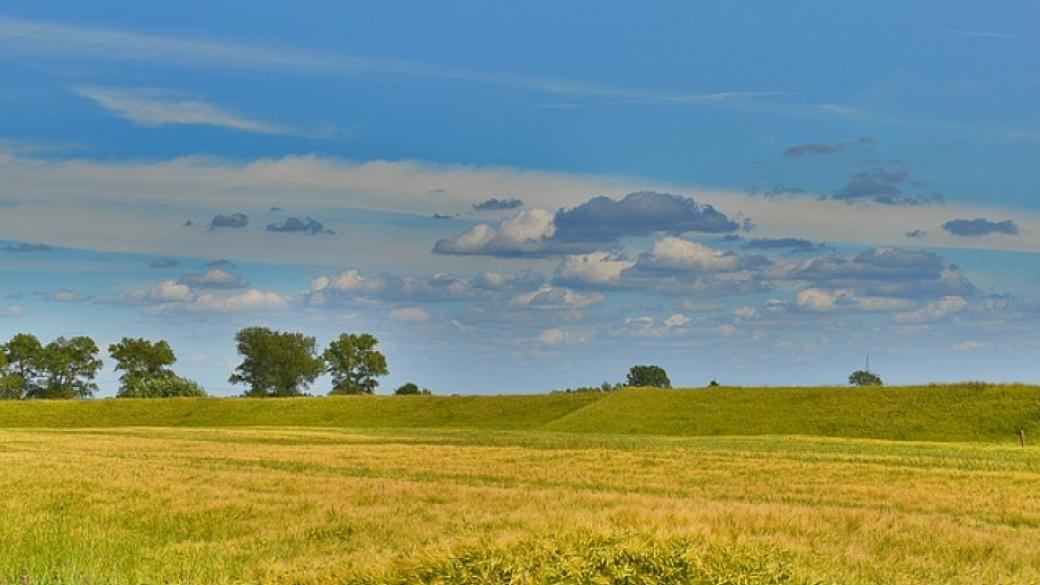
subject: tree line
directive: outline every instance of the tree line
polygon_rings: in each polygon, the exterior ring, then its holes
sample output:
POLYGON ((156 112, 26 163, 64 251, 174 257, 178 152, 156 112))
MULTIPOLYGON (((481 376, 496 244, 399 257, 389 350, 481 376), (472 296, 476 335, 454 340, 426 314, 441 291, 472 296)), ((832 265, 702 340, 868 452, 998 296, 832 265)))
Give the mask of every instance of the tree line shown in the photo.
MULTIPOLYGON (((332 380, 331 394, 372 394, 379 385, 378 378, 389 374, 386 357, 377 349, 378 341, 372 334, 342 334, 319 354, 315 338, 298 333, 277 331, 262 327, 250 327, 237 332, 235 341, 242 360, 229 379, 229 383, 246 386, 243 396, 254 397, 303 396, 320 375, 328 373, 332 380)), ((98 389, 96 379, 103 367, 98 345, 89 336, 59 337, 45 344, 32 334, 18 333, 0 347, 0 399, 66 399, 91 397, 98 389)), ((206 396, 206 391, 198 384, 175 373, 172 368, 177 361, 174 351, 167 341, 125 337, 108 347, 108 354, 115 362, 114 369, 120 373, 117 398, 151 398, 185 396, 206 396)), ((409 382, 398 388, 394 394, 432 394, 429 390, 409 382)))

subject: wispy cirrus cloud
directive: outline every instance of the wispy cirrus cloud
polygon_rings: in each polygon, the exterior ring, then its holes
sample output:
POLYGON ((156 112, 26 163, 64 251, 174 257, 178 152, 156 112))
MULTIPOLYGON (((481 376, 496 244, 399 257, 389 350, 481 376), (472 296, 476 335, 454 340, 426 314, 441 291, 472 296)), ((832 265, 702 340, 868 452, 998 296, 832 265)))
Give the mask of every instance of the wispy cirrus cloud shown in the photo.
POLYGON ((197 99, 181 97, 167 90, 151 88, 134 89, 84 86, 73 88, 75 93, 92 101, 103 108, 123 118, 142 126, 151 127, 179 125, 212 126, 247 132, 269 134, 291 134, 295 132, 289 128, 237 115, 208 102, 197 99))
POLYGON ((452 80, 501 86, 553 95, 578 96, 676 104, 712 105, 761 96, 774 95, 778 92, 719 91, 709 92, 673 92, 629 87, 551 76, 488 72, 416 61, 275 48, 212 40, 138 33, 124 30, 70 25, 51 22, 0 18, 0 48, 23 54, 162 63, 166 64, 270 70, 278 70, 296 74, 356 74, 373 73, 452 80))

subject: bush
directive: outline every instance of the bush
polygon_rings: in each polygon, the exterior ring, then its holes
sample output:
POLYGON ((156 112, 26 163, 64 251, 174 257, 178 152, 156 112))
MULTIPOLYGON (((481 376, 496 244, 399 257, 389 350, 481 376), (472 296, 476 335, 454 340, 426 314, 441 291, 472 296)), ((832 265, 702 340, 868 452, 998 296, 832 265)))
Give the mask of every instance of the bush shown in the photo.
POLYGON ((416 384, 409 382, 397 388, 394 392, 395 395, 431 395, 432 393, 429 389, 425 388, 420 389, 416 384))
POLYGON ((117 397, 124 398, 158 398, 181 397, 200 397, 207 396, 206 391, 197 383, 171 373, 158 376, 131 380, 118 392, 117 397))

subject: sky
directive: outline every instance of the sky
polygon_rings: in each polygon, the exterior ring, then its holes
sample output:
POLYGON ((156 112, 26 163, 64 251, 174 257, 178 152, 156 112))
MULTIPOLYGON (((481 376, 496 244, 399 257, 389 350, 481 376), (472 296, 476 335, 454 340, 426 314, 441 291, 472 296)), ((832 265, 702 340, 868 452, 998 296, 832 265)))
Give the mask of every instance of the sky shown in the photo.
MULTIPOLYGON (((660 364, 678 386, 840 384, 866 361, 889 384, 968 380, 1040 382, 1040 109, 1040 7, 1032 2, 646 2, 194 2, 6 2, 0 11, 0 340, 25 331, 43 338, 90 334, 103 348, 124 336, 168 339, 180 358, 175 369, 221 396, 241 393, 226 380, 237 362, 233 334, 252 324, 307 333, 324 345, 343 332, 376 334, 391 367, 379 393, 411 380, 440 394, 536 392, 622 380, 633 364, 660 364)), ((97 396, 113 395, 119 384, 109 358, 97 396)), ((310 391, 327 392, 324 377, 310 391)))

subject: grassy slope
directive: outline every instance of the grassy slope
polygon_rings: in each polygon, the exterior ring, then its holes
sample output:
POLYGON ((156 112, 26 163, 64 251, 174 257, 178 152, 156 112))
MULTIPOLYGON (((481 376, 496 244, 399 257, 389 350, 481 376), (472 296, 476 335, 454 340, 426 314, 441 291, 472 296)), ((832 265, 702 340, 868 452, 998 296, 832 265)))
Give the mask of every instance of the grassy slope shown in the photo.
POLYGON ((65 401, 28 401, 0 403, 0 427, 56 427, 178 426, 207 427, 260 426, 346 427, 365 428, 458 428, 514 430, 537 428, 601 398, 599 394, 577 395, 439 397, 419 396, 400 397, 368 396, 279 399, 180 398, 176 399, 120 399, 65 401))
POLYGON ((546 430, 583 432, 683 435, 806 435, 903 440, 1012 442, 1016 440, 1019 428, 1040 441, 1040 387, 1016 385, 951 385, 947 386, 830 389, 826 388, 724 388, 705 390, 627 390, 612 395, 545 425, 546 430))
POLYGON ((610 394, 462 397, 337 397, 298 399, 202 399, 116 400, 0 403, 0 427, 217 426, 311 426, 361 428, 455 428, 672 435, 806 435, 908 440, 1014 442, 1019 429, 1040 440, 1040 386, 1006 386, 955 385, 924 387, 851 389, 845 388, 723 388, 707 390, 664 390, 632 389, 610 394))

